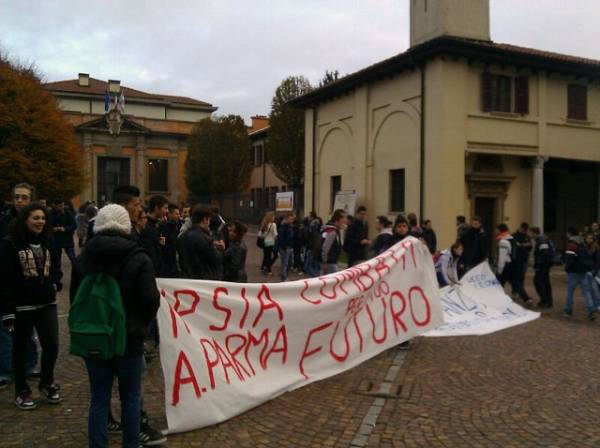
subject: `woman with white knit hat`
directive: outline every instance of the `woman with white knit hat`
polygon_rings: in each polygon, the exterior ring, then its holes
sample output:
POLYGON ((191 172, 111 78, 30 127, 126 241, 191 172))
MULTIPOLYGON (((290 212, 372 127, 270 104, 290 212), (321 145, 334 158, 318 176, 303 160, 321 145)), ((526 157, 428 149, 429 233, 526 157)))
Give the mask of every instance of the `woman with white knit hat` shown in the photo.
POLYGON ((104 273, 111 276, 118 282, 126 318, 127 335, 124 355, 108 360, 85 358, 90 383, 91 399, 88 423, 89 447, 108 447, 107 425, 113 379, 118 378, 121 406, 121 422, 123 434, 123 447, 138 447, 140 428, 140 404, 143 358, 143 340, 158 309, 160 296, 156 286, 152 261, 131 235, 131 219, 126 209, 120 205, 112 204, 102 208, 96 217, 94 231, 96 235, 87 244, 80 259, 80 272, 75 274, 71 288, 75 292, 83 276, 104 273))

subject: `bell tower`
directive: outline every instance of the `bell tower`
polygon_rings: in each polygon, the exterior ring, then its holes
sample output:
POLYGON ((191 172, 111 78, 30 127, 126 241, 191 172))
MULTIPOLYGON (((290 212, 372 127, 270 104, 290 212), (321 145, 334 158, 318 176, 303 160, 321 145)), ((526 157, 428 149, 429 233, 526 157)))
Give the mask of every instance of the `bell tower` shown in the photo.
POLYGON ((490 41, 490 13, 489 0, 410 0, 410 47, 415 46, 424 42, 443 35, 490 41))

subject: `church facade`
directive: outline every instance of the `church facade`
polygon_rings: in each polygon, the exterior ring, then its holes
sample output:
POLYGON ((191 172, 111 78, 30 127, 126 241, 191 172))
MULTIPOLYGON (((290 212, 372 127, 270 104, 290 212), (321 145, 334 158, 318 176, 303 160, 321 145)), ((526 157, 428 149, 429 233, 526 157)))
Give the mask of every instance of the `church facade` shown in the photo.
POLYGON ((178 203, 187 200, 188 193, 185 181, 184 165, 187 154, 187 140, 196 121, 210 116, 217 109, 211 104, 191 98, 148 93, 122 86, 119 81, 111 80, 107 82, 92 78, 86 74, 79 74, 77 79, 48 83, 43 86, 55 95, 60 108, 73 126, 85 156, 86 185, 80 197, 81 201, 94 200, 101 203, 111 200, 112 190, 116 185, 131 184, 140 187, 142 198, 146 199, 155 194, 165 195, 171 202, 178 203), (113 109, 113 99, 119 100, 121 93, 125 104, 118 104, 124 110, 118 133, 112 131, 105 110, 107 105, 113 109))
POLYGON ((314 209, 322 217, 331 214, 335 192, 339 190, 355 190, 359 204, 367 206, 372 217, 381 214, 393 218, 400 213, 416 212, 421 219, 431 219, 442 246, 447 247, 456 238, 455 217, 479 215, 490 233, 502 221, 515 230, 522 221, 542 227, 560 244, 567 226, 583 227, 598 219, 600 186, 600 61, 531 49, 490 41, 489 0, 411 0, 411 47, 405 52, 368 67, 296 99, 293 104, 306 110, 306 151, 305 195, 306 210, 314 209))

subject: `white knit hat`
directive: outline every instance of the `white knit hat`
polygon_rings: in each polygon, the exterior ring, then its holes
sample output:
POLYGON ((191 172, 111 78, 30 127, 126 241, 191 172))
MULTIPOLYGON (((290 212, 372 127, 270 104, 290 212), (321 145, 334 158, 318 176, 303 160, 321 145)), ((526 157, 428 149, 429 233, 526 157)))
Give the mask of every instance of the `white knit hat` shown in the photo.
POLYGON ((95 219, 94 228, 94 233, 97 233, 110 231, 125 234, 131 233, 131 222, 130 217, 127 211, 123 206, 115 204, 110 204, 101 208, 95 219))

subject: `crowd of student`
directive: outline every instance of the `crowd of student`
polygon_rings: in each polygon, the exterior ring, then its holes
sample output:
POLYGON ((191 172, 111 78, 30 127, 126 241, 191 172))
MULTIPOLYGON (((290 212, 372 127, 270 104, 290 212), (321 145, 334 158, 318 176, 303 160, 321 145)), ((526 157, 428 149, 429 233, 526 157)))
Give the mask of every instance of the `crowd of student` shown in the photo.
MULTIPOLYGON (((45 204, 34 202, 34 188, 27 183, 14 186, 12 202, 0 219, 0 312, 3 323, 0 342, 0 388, 5 388, 12 378, 15 385, 15 405, 24 411, 36 408, 27 379, 39 378, 38 389, 44 399, 55 404, 62 400, 60 389, 54 377, 59 341, 56 295, 62 288, 61 256, 64 251, 73 265, 69 293, 72 306, 69 323, 88 279, 108 276, 118 284, 125 325, 122 354, 105 359, 92 356, 84 357, 90 385, 90 405, 88 433, 90 447, 107 447, 109 433, 121 433, 125 447, 151 446, 165 443, 166 437, 151 426, 143 402, 143 381, 146 358, 157 351, 160 343, 156 317, 160 297, 154 279, 160 277, 247 282, 245 235, 248 227, 239 222, 226 223, 217 209, 180 207, 161 196, 151 196, 146 209, 135 186, 124 186, 114 189, 113 203, 99 209, 91 202, 84 204, 75 214, 60 200, 54 201, 50 211, 45 204), (120 423, 111 413, 112 384, 117 378, 121 405, 120 423), (154 349, 146 349, 144 343, 148 331, 153 336, 154 349), (41 370, 37 370, 37 344, 35 334, 41 347, 41 370), (74 239, 76 232, 82 252, 76 257, 74 239)), ((419 222, 415 214, 398 215, 393 223, 383 215, 375 218, 376 238, 370 240, 367 208, 360 206, 352 218, 344 210, 336 210, 325 224, 314 212, 300 221, 291 211, 277 219, 274 213, 267 213, 259 227, 256 243, 264 251, 261 269, 265 276, 272 275, 274 262, 280 258, 280 279, 286 281, 291 271, 314 277, 335 272, 345 265, 353 266, 381 253, 409 236, 417 238, 428 248, 434 260, 440 287, 459 284, 463 275, 482 262, 491 258, 500 284, 510 283, 513 294, 529 305, 533 302, 524 288, 526 271, 533 251, 534 285, 540 299, 538 307, 553 307, 550 271, 557 258, 554 244, 537 228, 524 223, 512 235, 505 223, 497 226, 495 257, 489 257, 490 242, 479 217, 474 217, 467 226, 464 216, 457 217, 457 239, 449 248, 438 252, 436 235, 429 220, 419 222)), ((595 222, 583 238, 571 227, 564 259, 567 276, 567 299, 563 315, 572 315, 574 290, 579 286, 584 296, 590 321, 600 309, 600 268, 599 227, 595 222)))
MULTIPOLYGON (((20 410, 31 410, 37 408, 27 379, 39 378, 38 387, 41 396, 50 403, 60 403, 62 399, 60 388, 53 376, 59 347, 56 295, 62 288, 61 256, 64 251, 72 263, 71 283, 69 293, 72 304, 77 302, 77 293, 88 277, 104 274, 115 280, 119 288, 126 325, 123 353, 110 359, 91 356, 85 358, 91 396, 88 429, 89 447, 108 447, 107 433, 122 433, 124 447, 153 446, 166 442, 166 437, 151 426, 143 405, 143 374, 148 353, 144 345, 144 337, 150 331, 157 349, 159 344, 156 316, 159 302, 159 294, 154 280, 157 276, 171 278, 179 277, 247 282, 245 269, 246 249, 243 240, 247 227, 238 221, 226 225, 216 210, 200 206, 179 208, 160 195, 150 198, 147 209, 143 206, 139 190, 133 186, 118 187, 113 193, 113 203, 98 210, 92 202, 86 203, 75 213, 65 206, 64 201, 54 201, 51 209, 35 200, 35 190, 30 184, 22 183, 13 188, 13 199, 0 218, 0 312, 3 322, 0 343, 0 388, 5 388, 14 379, 15 395, 14 403, 20 410), (121 422, 112 416, 110 403, 113 380, 117 378, 121 405, 121 422), (37 370, 37 339, 41 347, 41 370, 37 370), (76 232, 82 251, 76 258, 74 238, 76 232)), ((73 317, 73 307, 68 318, 73 317)))

